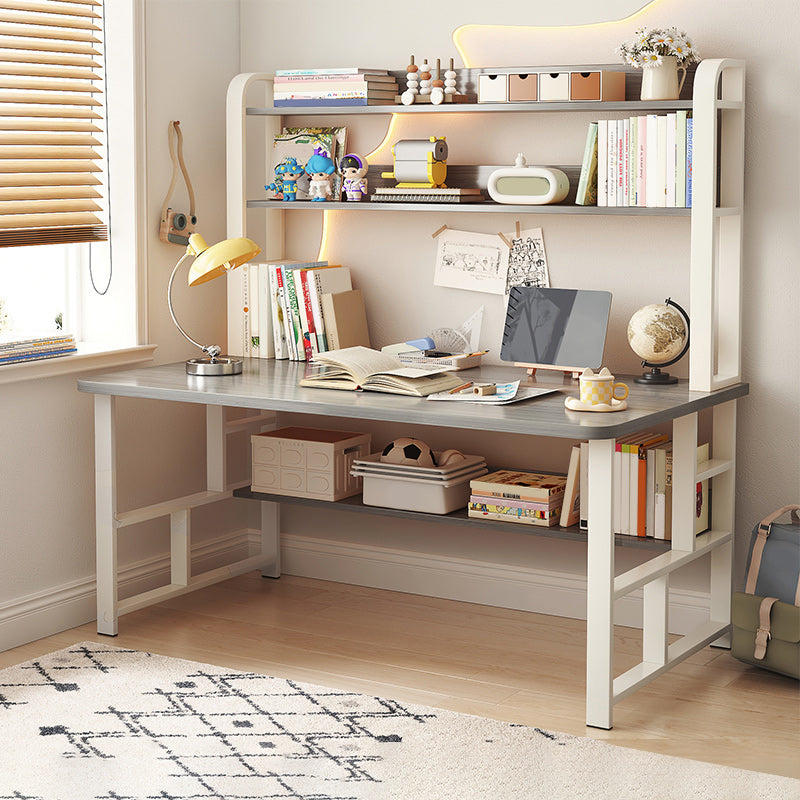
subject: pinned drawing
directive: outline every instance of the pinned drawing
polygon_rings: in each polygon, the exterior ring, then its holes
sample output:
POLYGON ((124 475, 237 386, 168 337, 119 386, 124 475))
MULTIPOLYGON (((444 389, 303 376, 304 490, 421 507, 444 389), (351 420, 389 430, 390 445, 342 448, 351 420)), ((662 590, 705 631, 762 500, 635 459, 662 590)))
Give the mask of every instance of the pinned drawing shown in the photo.
POLYGON ((447 229, 437 236, 438 242, 434 282, 438 286, 503 295, 506 291, 509 249, 496 234, 484 234, 447 229))
POLYGON ((514 235, 510 234, 506 235, 511 241, 508 258, 506 295, 514 285, 515 286, 542 288, 550 288, 550 281, 541 227, 520 231, 514 235))

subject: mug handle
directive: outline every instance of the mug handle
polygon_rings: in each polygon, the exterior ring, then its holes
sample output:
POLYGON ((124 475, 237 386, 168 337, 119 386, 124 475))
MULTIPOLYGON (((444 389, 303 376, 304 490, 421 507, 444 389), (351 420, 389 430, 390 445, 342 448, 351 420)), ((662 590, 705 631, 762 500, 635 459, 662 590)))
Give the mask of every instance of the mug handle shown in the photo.
POLYGON ((625 384, 621 382, 613 384, 612 390, 612 394, 613 398, 619 400, 623 400, 627 398, 629 394, 629 387, 625 384), (617 388, 624 389, 624 393, 621 397, 617 395, 617 388))
POLYGON ((679 66, 677 69, 683 73, 680 78, 678 88, 678 93, 680 94, 686 77, 687 71, 685 67, 679 66))

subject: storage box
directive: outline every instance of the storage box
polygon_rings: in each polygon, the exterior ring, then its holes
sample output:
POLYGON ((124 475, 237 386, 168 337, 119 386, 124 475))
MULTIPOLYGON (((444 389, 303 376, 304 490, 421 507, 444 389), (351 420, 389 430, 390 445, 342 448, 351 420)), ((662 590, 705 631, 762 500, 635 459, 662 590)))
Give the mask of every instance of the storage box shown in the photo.
POLYGON ((625 73, 612 71, 595 71, 591 72, 570 72, 570 100, 618 101, 625 101, 625 73))
POLYGON ((508 79, 508 99, 512 102, 527 102, 536 101, 538 97, 538 76, 535 72, 525 74, 509 74, 508 79))
POLYGON ((565 72, 563 73, 539 73, 538 97, 540 101, 568 101, 570 98, 570 73, 565 72))
POLYGON ((251 436, 252 452, 252 491, 320 499, 335 501, 361 492, 361 479, 350 474, 353 459, 369 455, 371 438, 369 434, 296 427, 288 427, 251 436))
POLYGON ((478 102, 506 102, 508 98, 508 75, 501 73, 499 74, 482 74, 478 76, 478 102))

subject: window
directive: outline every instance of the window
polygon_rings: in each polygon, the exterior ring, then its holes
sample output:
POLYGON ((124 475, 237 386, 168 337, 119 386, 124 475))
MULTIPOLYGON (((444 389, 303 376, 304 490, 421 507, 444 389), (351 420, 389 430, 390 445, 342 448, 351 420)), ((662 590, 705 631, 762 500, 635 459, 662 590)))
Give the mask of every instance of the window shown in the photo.
POLYGON ((143 140, 144 77, 143 54, 144 6, 142 0, 113 0, 105 9, 101 0, 0 0, 0 323, 22 332, 53 329, 57 318, 65 331, 88 343, 88 352, 135 347, 144 340, 145 276, 139 272, 147 239, 140 224, 144 205, 143 140), (106 241, 107 221, 119 208, 110 241, 106 241), (111 95, 109 112, 105 114, 106 86, 111 95), (108 163, 114 184, 109 187, 106 179, 108 163))

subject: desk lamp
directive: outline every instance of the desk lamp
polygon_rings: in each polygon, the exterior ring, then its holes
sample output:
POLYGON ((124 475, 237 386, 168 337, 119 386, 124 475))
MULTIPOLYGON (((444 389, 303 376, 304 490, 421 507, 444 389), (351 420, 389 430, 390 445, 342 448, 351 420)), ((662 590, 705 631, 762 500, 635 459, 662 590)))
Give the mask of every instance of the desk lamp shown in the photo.
POLYGON ((225 240, 209 247, 201 235, 195 233, 190 236, 186 252, 177 263, 170 277, 168 287, 168 306, 173 322, 185 338, 209 356, 186 360, 186 373, 193 375, 228 375, 241 373, 243 368, 242 359, 220 355, 222 349, 217 345, 203 345, 188 335, 178 321, 174 312, 171 295, 174 278, 183 261, 191 256, 196 258, 189 269, 188 286, 196 286, 218 277, 250 260, 261 252, 259 246, 248 238, 234 238, 225 240))

